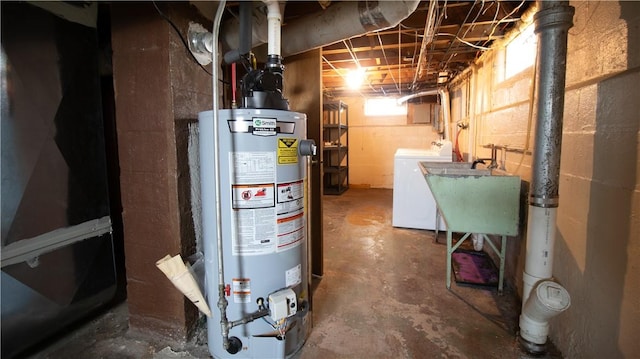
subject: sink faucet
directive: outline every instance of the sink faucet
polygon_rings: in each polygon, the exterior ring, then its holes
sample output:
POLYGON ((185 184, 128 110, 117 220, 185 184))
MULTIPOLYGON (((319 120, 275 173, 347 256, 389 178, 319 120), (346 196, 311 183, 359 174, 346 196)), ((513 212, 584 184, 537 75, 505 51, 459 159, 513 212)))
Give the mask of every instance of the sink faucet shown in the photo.
POLYGON ((490 161, 490 163, 487 168, 491 170, 498 167, 497 158, 497 150, 495 146, 496 145, 490 144, 491 150, 491 158, 479 158, 474 161, 473 160, 472 167, 470 168, 475 169, 478 163, 486 164, 485 163, 485 161, 490 161))

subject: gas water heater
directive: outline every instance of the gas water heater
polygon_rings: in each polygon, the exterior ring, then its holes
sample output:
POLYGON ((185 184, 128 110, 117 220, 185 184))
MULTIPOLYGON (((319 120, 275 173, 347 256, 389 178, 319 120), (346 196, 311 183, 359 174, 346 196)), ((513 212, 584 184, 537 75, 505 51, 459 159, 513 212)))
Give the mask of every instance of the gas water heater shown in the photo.
MULTIPOLYGON (((242 100, 239 108, 217 109, 217 70, 214 65, 214 85, 213 110, 199 113, 201 191, 203 244, 205 257, 205 288, 208 302, 213 314, 208 320, 208 348, 214 358, 291 358, 302 348, 311 326, 307 231, 307 176, 308 156, 315 154, 315 144, 306 138, 306 114, 289 111, 288 100, 283 98, 283 67, 279 46, 281 16, 278 1, 266 0, 270 30, 268 55, 264 70, 255 69, 248 54, 251 38, 244 36, 234 61, 243 62, 247 71, 241 81, 242 100)), ((250 35, 249 3, 240 3, 243 27, 250 35)), ((216 15, 218 25, 223 9, 221 5, 216 15)), ((212 43, 212 53, 217 54, 217 41, 212 43)), ((235 101, 235 80, 232 80, 232 96, 235 101)))
POLYGON ((306 114, 283 110, 242 108, 219 110, 219 178, 214 175, 214 145, 213 111, 199 113, 202 197, 203 237, 206 267, 206 288, 211 309, 220 308, 220 299, 226 299, 226 319, 217 310, 208 321, 209 350, 215 358, 285 358, 295 354, 303 345, 310 327, 308 268, 306 227, 307 205, 306 195, 307 179, 307 156, 315 150, 310 142, 306 141, 306 114), (216 222, 216 206, 215 189, 219 179, 220 222, 216 222), (221 248, 217 247, 216 236, 219 229, 223 238, 221 248), (224 283, 219 282, 218 271, 223 270, 224 283), (219 290, 221 283, 225 290, 219 290))

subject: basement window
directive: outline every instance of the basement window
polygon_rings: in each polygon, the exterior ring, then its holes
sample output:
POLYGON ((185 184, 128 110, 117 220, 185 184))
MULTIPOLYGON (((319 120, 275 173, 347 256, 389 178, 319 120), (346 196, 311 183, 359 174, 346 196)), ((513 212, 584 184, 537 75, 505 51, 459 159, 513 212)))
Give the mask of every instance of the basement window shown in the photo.
POLYGON ((537 38, 534 32, 534 25, 529 25, 526 29, 511 41, 506 47, 505 64, 505 80, 517 74, 534 65, 537 48, 537 38))
POLYGON ((403 116, 407 115, 407 107, 406 102, 402 104, 398 104, 395 98, 388 98, 372 98, 366 99, 364 107, 365 116, 403 116))

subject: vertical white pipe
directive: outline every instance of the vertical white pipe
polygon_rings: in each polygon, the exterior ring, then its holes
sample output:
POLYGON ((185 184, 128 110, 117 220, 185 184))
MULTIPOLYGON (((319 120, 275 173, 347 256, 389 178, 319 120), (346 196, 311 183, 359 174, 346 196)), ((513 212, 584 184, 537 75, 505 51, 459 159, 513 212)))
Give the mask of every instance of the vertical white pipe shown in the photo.
POLYGON ((275 55, 280 57, 281 53, 281 30, 282 16, 280 10, 279 4, 277 0, 262 0, 267 6, 267 11, 268 45, 268 55, 275 55))
POLYGON ((528 223, 530 224, 527 229, 526 258, 525 266, 523 276, 524 285, 523 290, 523 304, 527 300, 534 285, 541 280, 551 278, 553 274, 553 250, 555 241, 556 229, 557 207, 549 208, 545 208, 533 206, 529 206, 528 213, 528 223))
POLYGON ((476 116, 477 98, 476 93, 478 93, 478 71, 477 66, 475 63, 471 65, 471 75, 469 79, 471 83, 469 92, 470 100, 469 107, 470 105, 469 114, 469 127, 467 128, 468 144, 468 154, 466 160, 468 162, 472 162, 473 157, 472 155, 475 144, 474 142, 475 138, 474 133, 477 125, 476 121, 477 117, 476 116))
POLYGON ((448 91, 445 89, 439 89, 440 96, 443 116, 444 138, 446 140, 451 140, 450 135, 450 101, 448 91))

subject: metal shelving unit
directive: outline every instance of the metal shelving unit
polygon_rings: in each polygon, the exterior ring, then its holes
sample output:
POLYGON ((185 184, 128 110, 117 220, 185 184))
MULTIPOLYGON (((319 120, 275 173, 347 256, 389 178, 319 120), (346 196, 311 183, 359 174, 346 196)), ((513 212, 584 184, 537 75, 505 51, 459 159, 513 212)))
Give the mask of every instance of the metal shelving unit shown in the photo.
POLYGON ((341 194, 349 188, 349 169, 348 146, 348 107, 343 101, 336 101, 323 104, 323 142, 322 146, 323 154, 323 176, 324 194, 337 195, 341 194))

